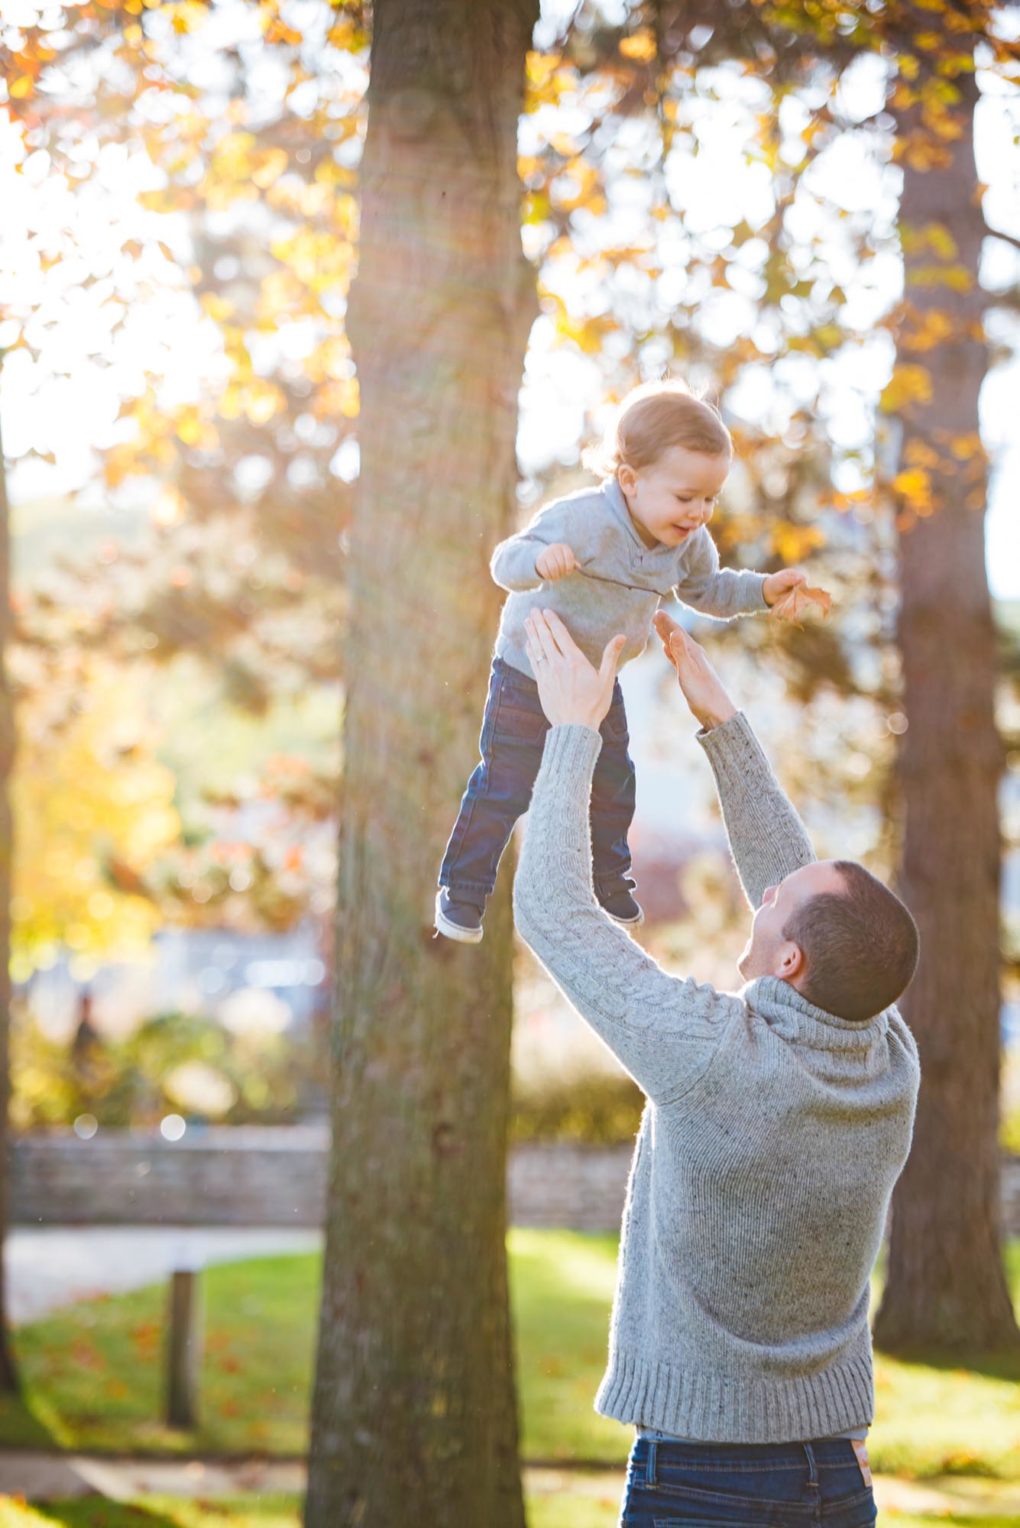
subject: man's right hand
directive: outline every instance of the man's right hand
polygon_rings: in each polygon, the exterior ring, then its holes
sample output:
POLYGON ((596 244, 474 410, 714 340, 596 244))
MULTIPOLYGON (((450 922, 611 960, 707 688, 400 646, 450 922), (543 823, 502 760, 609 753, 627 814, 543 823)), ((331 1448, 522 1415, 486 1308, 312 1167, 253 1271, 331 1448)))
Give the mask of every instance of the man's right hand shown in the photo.
POLYGON ((572 573, 579 565, 571 547, 563 542, 547 546, 536 559, 535 567, 537 572, 544 580, 555 581, 572 573))
POLYGON ((706 731, 721 725, 736 713, 736 709, 701 646, 664 612, 658 611, 652 620, 663 646, 663 650, 674 666, 681 691, 693 715, 706 731))

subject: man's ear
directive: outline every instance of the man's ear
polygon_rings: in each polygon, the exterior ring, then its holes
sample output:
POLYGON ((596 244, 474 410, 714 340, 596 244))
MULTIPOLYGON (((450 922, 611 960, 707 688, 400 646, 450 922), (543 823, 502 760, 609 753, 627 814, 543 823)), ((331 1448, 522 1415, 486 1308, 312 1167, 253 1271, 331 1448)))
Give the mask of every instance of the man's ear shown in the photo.
POLYGON ((777 954, 777 962, 774 974, 780 978, 792 984, 805 973, 807 961, 802 948, 794 942, 787 940, 782 943, 777 954))

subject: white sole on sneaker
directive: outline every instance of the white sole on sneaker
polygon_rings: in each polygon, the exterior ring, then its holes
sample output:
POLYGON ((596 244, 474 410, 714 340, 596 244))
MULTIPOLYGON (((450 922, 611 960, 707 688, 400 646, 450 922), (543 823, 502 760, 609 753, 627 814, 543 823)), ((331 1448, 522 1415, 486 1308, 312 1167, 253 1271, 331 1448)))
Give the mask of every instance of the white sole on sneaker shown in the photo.
POLYGON ((442 894, 440 890, 436 895, 435 914, 435 927, 438 932, 453 940, 470 944, 476 944, 482 941, 484 931, 483 927, 475 930, 466 929, 452 922, 443 915, 440 904, 442 894))
POLYGON ((627 928, 631 928, 639 926, 645 921, 645 916, 643 910, 637 918, 627 919, 617 917, 603 909, 611 919, 619 925, 627 928))

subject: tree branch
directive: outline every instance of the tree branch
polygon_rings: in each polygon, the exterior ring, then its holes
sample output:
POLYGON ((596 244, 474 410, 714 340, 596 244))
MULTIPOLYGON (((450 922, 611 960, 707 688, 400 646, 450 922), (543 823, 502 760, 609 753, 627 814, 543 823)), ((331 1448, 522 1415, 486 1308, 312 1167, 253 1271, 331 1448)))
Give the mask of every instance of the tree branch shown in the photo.
POLYGON ((1020 249, 1020 237, 1009 233, 993 229, 985 222, 985 228, 986 236, 995 237, 1013 245, 1015 248, 1020 249))

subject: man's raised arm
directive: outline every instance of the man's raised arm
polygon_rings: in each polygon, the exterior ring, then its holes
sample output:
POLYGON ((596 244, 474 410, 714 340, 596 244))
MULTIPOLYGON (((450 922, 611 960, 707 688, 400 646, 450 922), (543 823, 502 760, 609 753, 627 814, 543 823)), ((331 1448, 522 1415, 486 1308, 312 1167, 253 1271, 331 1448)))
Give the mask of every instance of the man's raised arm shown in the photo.
POLYGON ((787 875, 816 858, 802 821, 779 784, 745 714, 737 712, 723 724, 696 734, 713 768, 732 856, 747 898, 754 909, 760 906, 767 887, 779 884, 787 875))
POLYGON ((761 905, 765 890, 816 857, 802 821, 780 785, 746 717, 736 709, 702 649, 662 611, 655 618, 655 627, 675 670, 682 693, 702 729, 696 734, 712 765, 734 863, 748 899, 754 909, 761 905))

